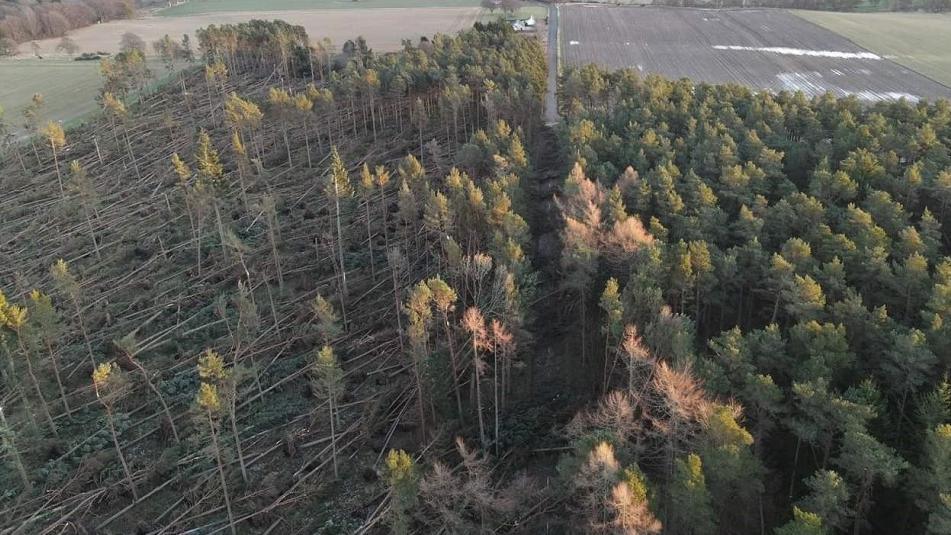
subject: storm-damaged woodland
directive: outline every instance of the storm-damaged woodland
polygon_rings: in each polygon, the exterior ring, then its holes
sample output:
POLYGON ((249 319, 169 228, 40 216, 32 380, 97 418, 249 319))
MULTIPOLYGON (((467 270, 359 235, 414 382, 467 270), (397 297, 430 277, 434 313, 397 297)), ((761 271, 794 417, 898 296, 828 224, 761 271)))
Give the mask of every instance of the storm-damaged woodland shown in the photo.
POLYGON ((75 129, 44 121, 41 96, 22 115, 31 136, 5 148, 0 166, 0 323, 2 327, 2 523, 10 533, 590 533, 886 533, 901 529, 945 534, 951 522, 951 390, 943 379, 951 352, 951 274, 946 229, 951 222, 951 109, 947 103, 863 105, 853 99, 756 94, 736 86, 706 86, 591 68, 568 70, 561 79, 562 126, 542 125, 546 68, 540 43, 499 23, 405 44, 400 52, 377 55, 359 38, 337 49, 284 22, 254 22, 199 31, 196 65, 150 93, 145 66, 130 53, 105 63, 101 118, 75 129))

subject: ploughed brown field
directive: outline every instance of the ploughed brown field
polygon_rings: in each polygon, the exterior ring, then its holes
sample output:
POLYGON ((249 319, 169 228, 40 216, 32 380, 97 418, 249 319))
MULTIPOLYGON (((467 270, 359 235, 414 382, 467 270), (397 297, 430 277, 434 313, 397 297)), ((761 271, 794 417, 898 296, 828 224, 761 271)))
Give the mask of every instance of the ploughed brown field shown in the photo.
POLYGON ((755 89, 801 91, 811 96, 830 91, 838 96, 853 94, 862 100, 871 101, 905 98, 911 100, 951 98, 951 89, 892 61, 887 57, 869 52, 843 37, 784 11, 763 9, 731 10, 571 5, 561 8, 561 49, 563 63, 570 65, 596 64, 609 68, 633 68, 642 72, 715 83, 737 82, 755 89))

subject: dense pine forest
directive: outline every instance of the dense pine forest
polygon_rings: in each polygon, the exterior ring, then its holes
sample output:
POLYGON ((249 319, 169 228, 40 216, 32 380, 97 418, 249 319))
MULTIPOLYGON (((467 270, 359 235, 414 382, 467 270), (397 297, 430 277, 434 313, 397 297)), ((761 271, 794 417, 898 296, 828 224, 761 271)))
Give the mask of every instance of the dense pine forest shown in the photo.
POLYGON ((608 395, 586 421, 579 448, 590 450, 590 433, 601 433, 623 464, 632 460, 659 486, 653 506, 671 533, 754 533, 783 523, 776 533, 881 532, 947 533, 950 510, 951 427, 948 423, 951 395, 946 375, 951 353, 951 267, 946 230, 951 224, 951 105, 900 102, 869 107, 852 98, 821 97, 811 101, 798 94, 755 93, 737 86, 691 85, 625 71, 606 73, 590 66, 565 74, 562 90, 567 155, 577 162, 565 181, 561 203, 564 216, 562 266, 565 288, 578 298, 581 329, 602 335, 580 353, 598 353, 608 395), (621 263, 611 245, 631 217, 639 235, 651 238, 621 263), (678 388, 657 400, 651 393, 668 367, 680 375, 678 388), (616 415, 619 398, 634 418, 604 421, 604 410, 616 415))
POLYGON ((541 121, 547 69, 541 44, 500 22, 405 44, 400 52, 377 54, 360 38, 335 47, 281 21, 204 28, 195 43, 156 45, 196 64, 153 92, 140 54, 126 53, 104 63, 100 118, 71 129, 44 120, 42 95, 20 114, 29 136, 0 152, 0 449, 0 525, 5 533, 502 533, 718 534, 951 533, 951 388, 945 379, 951 348, 951 263, 951 105, 900 102, 869 107, 854 99, 765 93, 586 68, 563 72, 558 93, 563 123, 552 128, 541 121))

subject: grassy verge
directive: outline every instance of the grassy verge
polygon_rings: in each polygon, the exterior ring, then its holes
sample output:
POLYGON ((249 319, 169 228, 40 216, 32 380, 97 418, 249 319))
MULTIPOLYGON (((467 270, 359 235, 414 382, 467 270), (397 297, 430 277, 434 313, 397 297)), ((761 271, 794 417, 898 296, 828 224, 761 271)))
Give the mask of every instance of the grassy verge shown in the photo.
POLYGON ((951 87, 951 14, 913 13, 841 13, 797 10, 793 13, 816 24, 842 35, 868 50, 887 57, 900 64, 932 78, 951 87))
POLYGON ((268 2, 261 2, 257 0, 189 0, 188 2, 158 11, 159 16, 184 16, 207 13, 234 11, 265 11, 290 10, 335 9, 396 8, 431 7, 479 7, 479 0, 275 0, 268 2))

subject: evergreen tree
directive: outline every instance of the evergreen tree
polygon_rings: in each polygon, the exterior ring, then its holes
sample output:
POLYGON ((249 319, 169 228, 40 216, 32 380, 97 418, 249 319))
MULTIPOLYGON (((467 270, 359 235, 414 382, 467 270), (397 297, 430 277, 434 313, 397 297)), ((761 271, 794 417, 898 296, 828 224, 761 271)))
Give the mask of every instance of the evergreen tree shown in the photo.
MULTIPOLYGON (((347 269, 344 255, 342 214, 341 202, 349 198, 352 192, 349 177, 349 172, 344 164, 336 147, 332 147, 331 156, 331 163, 325 191, 327 197, 333 201, 336 232, 337 265, 339 269, 340 291, 344 302, 348 294, 347 281, 347 269)), ((347 322, 346 315, 346 306, 342 302, 344 326, 347 322)))
POLYGON ((669 486, 669 505, 666 509, 667 513, 666 525, 671 532, 680 535, 704 535, 716 533, 717 527, 710 493, 707 488, 701 458, 695 454, 690 454, 684 459, 676 459, 673 479, 669 486))
MULTIPOLYGON (((228 518, 229 528, 232 535, 236 535, 235 522, 231 505, 230 493, 228 488, 221 446, 218 440, 218 419, 222 406, 217 387, 212 384, 201 382, 195 402, 197 408, 206 420, 212 441, 212 446, 215 458, 228 518)), ((201 364, 198 372, 201 376, 201 364)))
POLYGON ((404 450, 390 450, 386 457, 384 471, 384 479, 388 486, 390 502, 389 516, 388 520, 393 533, 397 535, 404 535, 410 533, 413 510, 417 503, 419 490, 419 475, 414 461, 404 450))
POLYGON ((139 499, 138 488, 124 454, 120 445, 118 432, 116 428, 114 411, 115 403, 122 395, 126 393, 127 383, 120 369, 114 362, 98 364, 92 375, 92 381, 97 398, 104 408, 106 415, 106 419, 116 452, 119 459, 128 484, 136 501, 139 499))
POLYGON ((805 482, 810 491, 803 499, 798 502, 798 507, 815 515, 822 520, 823 525, 836 529, 843 530, 847 529, 847 523, 853 514, 849 507, 851 492, 848 485, 836 471, 820 469, 806 479, 805 482))
POLYGON ((344 375, 332 348, 326 345, 316 353, 313 374, 313 388, 319 397, 327 401, 330 424, 333 465, 335 478, 339 478, 337 455, 336 428, 339 424, 339 413, 338 400, 343 391, 345 385, 343 383, 344 375))
POLYGON ((859 533, 871 504, 872 486, 879 482, 888 486, 894 485, 898 480, 899 476, 908 466, 907 462, 899 456, 895 450, 883 444, 865 432, 858 430, 849 430, 844 434, 842 448, 835 462, 852 481, 856 488, 855 497, 855 521, 853 533, 859 533))
POLYGON ((793 513, 794 518, 784 525, 778 528, 774 532, 775 535, 824 535, 829 532, 824 527, 821 519, 818 515, 804 511, 794 506, 793 513))
POLYGON ((928 533, 944 533, 950 519, 949 512, 951 512, 947 498, 951 493, 951 424, 941 424, 927 431, 924 444, 921 465, 912 471, 912 480, 914 484, 916 497, 915 503, 928 517, 928 533))
POLYGON ((50 146, 54 161, 54 165, 58 181, 59 188, 61 196, 65 199, 65 190, 63 180, 60 171, 58 161, 58 152, 64 148, 66 142, 65 133, 61 125, 51 121, 46 126, 41 133, 50 146))

